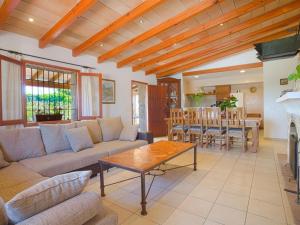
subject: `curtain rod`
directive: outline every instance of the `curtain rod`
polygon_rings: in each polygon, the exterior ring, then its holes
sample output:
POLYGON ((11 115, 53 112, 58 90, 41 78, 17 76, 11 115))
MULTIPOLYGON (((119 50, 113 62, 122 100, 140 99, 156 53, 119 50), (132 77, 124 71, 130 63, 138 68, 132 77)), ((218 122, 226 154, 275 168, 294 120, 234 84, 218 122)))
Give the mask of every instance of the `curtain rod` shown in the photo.
POLYGON ((40 59, 46 60, 54 62, 63 63, 63 64, 75 66, 80 67, 86 69, 92 69, 96 70, 96 68, 82 65, 71 63, 63 61, 47 58, 33 55, 19 52, 11 50, 4 49, 0 48, 0 51, 3 51, 13 54, 27 56, 40 59))

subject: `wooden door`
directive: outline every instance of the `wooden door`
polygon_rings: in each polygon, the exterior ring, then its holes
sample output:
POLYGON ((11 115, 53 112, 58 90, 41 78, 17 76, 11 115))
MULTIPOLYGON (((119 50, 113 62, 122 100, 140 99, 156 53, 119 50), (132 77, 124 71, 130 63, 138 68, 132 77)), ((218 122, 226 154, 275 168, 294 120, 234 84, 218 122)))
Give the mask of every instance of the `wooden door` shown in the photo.
POLYGON ((167 87, 161 86, 149 85, 148 88, 148 118, 149 130, 153 133, 154 137, 159 137, 168 135, 167 134, 167 124, 165 120, 166 116, 165 111, 166 113, 167 103, 166 95, 167 93, 167 87))

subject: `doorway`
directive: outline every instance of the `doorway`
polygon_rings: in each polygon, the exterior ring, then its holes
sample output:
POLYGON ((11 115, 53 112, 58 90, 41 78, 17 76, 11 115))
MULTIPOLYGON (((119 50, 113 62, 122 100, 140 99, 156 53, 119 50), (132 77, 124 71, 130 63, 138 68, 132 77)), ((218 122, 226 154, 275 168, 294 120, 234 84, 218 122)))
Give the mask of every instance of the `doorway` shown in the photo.
POLYGON ((133 125, 137 125, 139 129, 139 131, 143 132, 148 130, 148 126, 147 121, 148 121, 147 116, 147 83, 145 83, 137 81, 132 81, 131 84, 132 107, 132 121, 133 125))

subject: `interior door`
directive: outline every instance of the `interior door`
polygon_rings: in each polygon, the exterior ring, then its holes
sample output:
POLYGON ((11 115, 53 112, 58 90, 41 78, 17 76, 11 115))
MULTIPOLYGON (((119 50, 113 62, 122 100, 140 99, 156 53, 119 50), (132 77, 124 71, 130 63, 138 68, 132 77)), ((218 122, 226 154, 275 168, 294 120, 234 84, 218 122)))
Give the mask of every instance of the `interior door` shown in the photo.
POLYGON ((149 130, 153 133, 154 137, 159 137, 168 135, 167 134, 167 124, 165 120, 165 110, 167 106, 167 101, 166 97, 167 91, 167 87, 161 86, 149 85, 148 88, 148 118, 149 130))

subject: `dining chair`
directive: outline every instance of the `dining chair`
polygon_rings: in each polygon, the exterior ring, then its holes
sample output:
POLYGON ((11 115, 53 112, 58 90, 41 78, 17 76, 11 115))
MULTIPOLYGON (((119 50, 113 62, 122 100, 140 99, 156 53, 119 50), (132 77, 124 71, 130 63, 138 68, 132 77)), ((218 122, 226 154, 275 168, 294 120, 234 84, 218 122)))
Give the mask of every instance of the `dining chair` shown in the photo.
POLYGON ((230 146, 234 144, 234 142, 240 142, 242 145, 243 152, 244 151, 248 148, 247 147, 249 129, 246 129, 245 125, 245 121, 246 117, 245 108, 241 107, 238 107, 234 108, 227 108, 226 111, 226 124, 227 122, 226 131, 227 129, 226 136, 226 149, 229 150, 230 146))
POLYGON ((216 141, 220 141, 220 150, 222 147, 224 143, 225 145, 226 136, 225 138, 226 129, 227 128, 222 126, 221 109, 218 107, 207 107, 203 109, 205 111, 203 112, 204 118, 205 130, 206 146, 207 147, 209 143, 216 143, 216 141))
POLYGON ((188 129, 187 128, 185 125, 185 123, 184 110, 180 108, 172 108, 174 109, 170 109, 171 131, 171 139, 174 140, 174 136, 176 136, 176 140, 179 141, 185 141, 185 136, 188 129))
POLYGON ((202 108, 190 108, 186 110, 186 122, 188 129, 187 133, 190 142, 198 142, 203 148, 203 136, 205 132, 205 129, 203 125, 202 110, 202 108))

